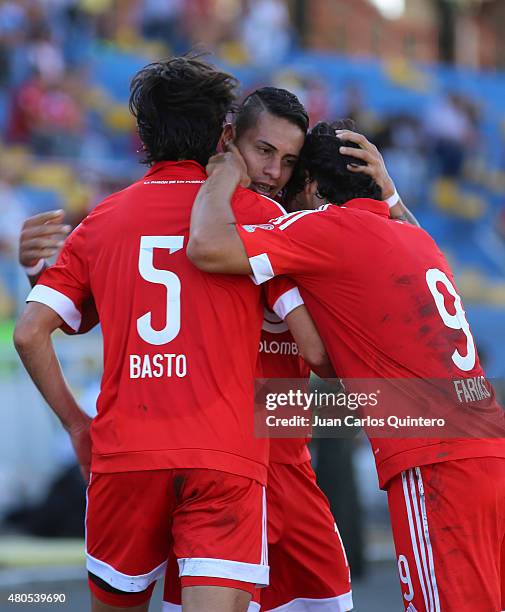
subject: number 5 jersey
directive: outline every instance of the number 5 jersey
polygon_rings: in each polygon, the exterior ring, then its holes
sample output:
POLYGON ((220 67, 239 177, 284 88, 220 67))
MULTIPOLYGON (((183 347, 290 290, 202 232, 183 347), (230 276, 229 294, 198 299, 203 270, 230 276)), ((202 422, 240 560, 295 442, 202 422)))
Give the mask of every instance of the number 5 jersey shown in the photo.
MULTIPOLYGON (((265 482, 268 457, 268 441, 253 436, 253 386, 263 315, 262 291, 248 277, 204 274, 186 258, 191 208, 199 188, 206 178, 204 170, 197 162, 157 162, 142 179, 123 190, 108 197, 78 226, 67 240, 56 264, 44 273, 27 299, 48 305, 59 314, 67 326, 77 331, 90 300, 94 300, 101 324, 104 344, 104 369, 96 416, 92 425, 92 472, 117 472, 135 470, 202 467, 224 471, 265 482)), ((283 209, 271 200, 240 187, 235 193, 233 205, 239 223, 261 222, 283 213, 283 209)))

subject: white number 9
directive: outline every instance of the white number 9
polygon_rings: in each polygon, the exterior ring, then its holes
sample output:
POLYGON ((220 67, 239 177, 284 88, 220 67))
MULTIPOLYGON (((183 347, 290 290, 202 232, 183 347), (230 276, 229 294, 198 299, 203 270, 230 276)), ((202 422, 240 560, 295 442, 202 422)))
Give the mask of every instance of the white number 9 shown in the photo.
POLYGON ((402 583, 406 585, 408 589, 407 593, 402 594, 404 598, 407 602, 411 602, 414 597, 414 589, 411 578, 408 562, 404 555, 400 555, 398 558, 398 569, 400 580, 402 583))
POLYGON ((141 239, 138 265, 140 274, 148 282, 164 285, 167 291, 166 310, 166 325, 161 331, 153 329, 151 321, 153 313, 149 312, 137 319, 137 330, 139 335, 144 341, 154 345, 163 345, 173 340, 180 331, 181 322, 180 301, 181 282, 178 276, 171 271, 156 269, 153 264, 153 248, 161 248, 168 249, 171 254, 183 248, 184 236, 142 236, 141 239))
POLYGON ((439 313, 445 325, 451 329, 462 330, 466 336, 467 344, 467 353, 465 356, 461 355, 457 349, 452 353, 452 360, 459 369, 463 371, 470 371, 474 368, 476 360, 476 353, 475 344, 462 306, 461 299, 453 285, 445 273, 438 269, 429 269, 426 273, 426 281, 435 301, 439 313), (443 283, 449 292, 454 298, 455 314, 453 315, 448 312, 445 306, 443 294, 437 289, 437 282, 443 283))

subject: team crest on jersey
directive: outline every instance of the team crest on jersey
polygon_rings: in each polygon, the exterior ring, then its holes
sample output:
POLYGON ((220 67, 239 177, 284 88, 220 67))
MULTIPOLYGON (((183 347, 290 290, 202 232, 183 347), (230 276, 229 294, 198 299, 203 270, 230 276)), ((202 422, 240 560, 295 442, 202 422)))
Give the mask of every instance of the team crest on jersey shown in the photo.
POLYGON ((265 331, 272 333, 282 333, 288 330, 288 325, 273 312, 265 308, 264 311, 264 317, 262 329, 265 331))
POLYGON ((242 226, 245 231, 252 233, 257 229, 261 229, 270 230, 274 229, 274 225, 270 224, 259 224, 257 225, 244 225, 242 226))

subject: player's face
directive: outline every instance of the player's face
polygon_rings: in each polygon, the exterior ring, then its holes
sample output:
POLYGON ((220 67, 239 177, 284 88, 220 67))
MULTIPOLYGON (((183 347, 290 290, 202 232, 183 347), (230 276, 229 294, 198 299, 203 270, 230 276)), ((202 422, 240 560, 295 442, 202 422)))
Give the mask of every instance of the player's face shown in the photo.
POLYGON ((235 142, 246 163, 251 182, 250 188, 256 192, 272 198, 284 187, 290 178, 304 142, 305 136, 301 129, 285 119, 277 117, 265 111, 259 115, 255 126, 244 132, 235 142))

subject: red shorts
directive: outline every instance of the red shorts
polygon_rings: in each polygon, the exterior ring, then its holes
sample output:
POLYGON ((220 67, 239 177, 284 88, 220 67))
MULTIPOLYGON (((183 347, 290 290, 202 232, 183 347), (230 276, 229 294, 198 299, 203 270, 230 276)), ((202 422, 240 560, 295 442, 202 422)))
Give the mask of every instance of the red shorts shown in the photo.
MULTIPOLYGON (((343 612, 353 609, 349 569, 343 546, 326 498, 317 485, 315 475, 310 462, 297 465, 292 465, 272 463, 269 468, 267 493, 269 557, 270 567, 270 586, 257 592, 249 608, 250 612, 258 610, 261 599, 261 610, 270 610, 289 604, 290 612, 321 609, 330 612, 343 612)), ((178 583, 177 568, 174 562, 169 562, 165 579, 164 612, 180 611, 180 587, 178 583)))
POLYGON ((208 469, 173 469, 165 470, 99 474, 93 474, 87 493, 86 536, 87 570, 114 588, 126 592, 141 592, 159 577, 164 575, 169 555, 172 550, 176 558, 183 586, 223 584, 252 592, 256 586, 268 584, 265 493, 262 484, 248 478, 208 469))
POLYGON ((505 592, 501 589, 505 571, 504 545, 505 539, 505 459, 484 457, 450 461, 414 468, 401 473, 390 481, 387 492, 405 610, 421 612, 498 612, 505 609, 505 592))

